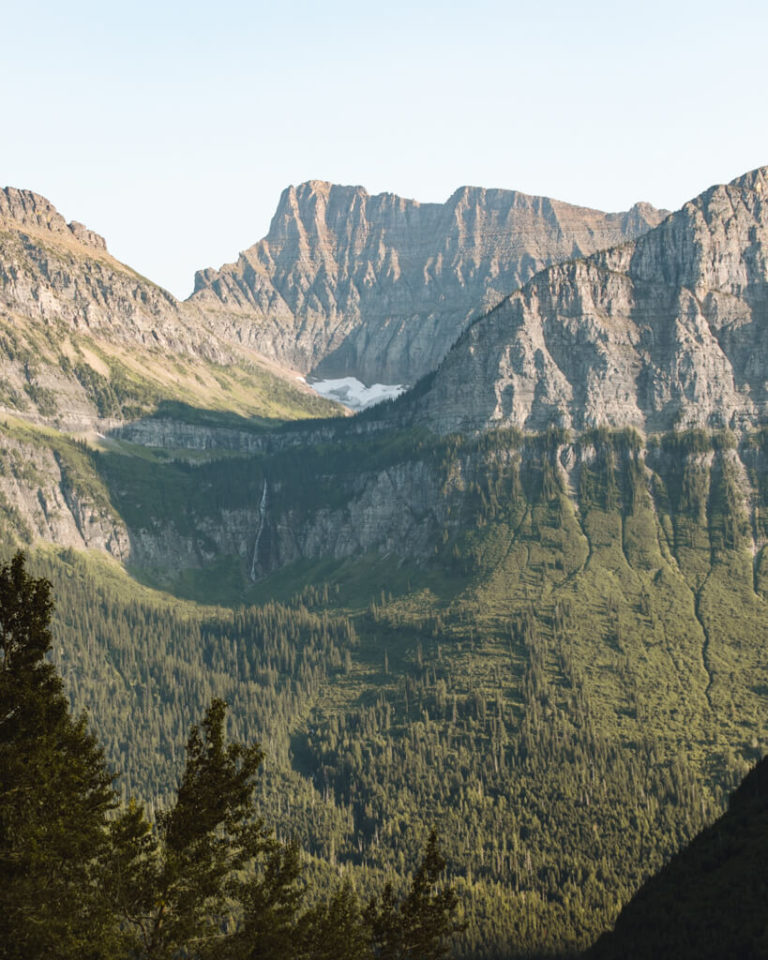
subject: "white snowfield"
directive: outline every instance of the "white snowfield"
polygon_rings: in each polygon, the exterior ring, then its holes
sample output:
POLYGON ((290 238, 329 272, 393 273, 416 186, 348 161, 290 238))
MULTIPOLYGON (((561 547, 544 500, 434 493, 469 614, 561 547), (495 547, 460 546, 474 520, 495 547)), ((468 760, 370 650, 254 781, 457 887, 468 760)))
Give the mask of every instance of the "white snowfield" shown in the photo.
POLYGON ((354 411, 359 411, 385 400, 394 399, 406 391, 407 385, 400 385, 374 384, 368 387, 354 377, 313 381, 309 380, 305 381, 312 389, 323 397, 337 401, 354 411))

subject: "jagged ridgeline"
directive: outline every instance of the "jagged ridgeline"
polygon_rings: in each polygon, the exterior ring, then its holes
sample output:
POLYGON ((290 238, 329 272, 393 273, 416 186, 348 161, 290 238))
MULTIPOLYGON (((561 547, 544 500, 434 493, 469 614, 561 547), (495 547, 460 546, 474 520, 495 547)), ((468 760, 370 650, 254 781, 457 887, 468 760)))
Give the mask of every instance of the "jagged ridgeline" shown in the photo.
POLYGON ((658 224, 668 214, 642 202, 623 213, 607 213, 509 190, 461 187, 444 203, 422 203, 390 194, 370 195, 364 188, 312 181, 284 190, 267 236, 239 255, 237 262, 197 272, 191 303, 214 318, 217 328, 283 363, 324 378, 353 375, 366 383, 411 383, 435 368, 467 325, 546 266, 603 249, 639 236, 658 224))
MULTIPOLYGON (((342 221, 340 195, 313 185, 286 200, 271 235, 235 269, 209 275, 190 304, 165 303, 157 350, 146 313, 85 310, 79 291, 111 288, 96 279, 107 266, 101 247, 72 286, 61 250, 94 241, 76 227, 33 224, 7 231, 14 266, 4 274, 9 331, 32 338, 24 355, 8 340, 7 382, 16 390, 1 424, 0 516, 4 543, 33 547, 35 570, 52 578, 58 598, 56 661, 78 706, 87 706, 128 791, 162 805, 179 769, 178 745, 214 695, 231 700, 233 733, 261 737, 270 757, 260 796, 266 816, 328 864, 349 866, 362 890, 404 881, 431 823, 437 823, 468 912, 462 955, 485 958, 581 949, 609 926, 640 883, 720 812, 725 794, 766 749, 768 480, 765 171, 757 171, 699 197, 638 239, 579 261, 546 268, 470 327, 435 371, 400 401, 357 418, 265 430, 294 411, 268 412, 234 388, 237 343, 254 344, 268 322, 283 324, 283 348, 317 332, 317 357, 332 358, 334 330, 350 333, 336 359, 355 354, 363 313, 336 328, 343 284, 323 230, 342 221), (161 365, 170 395, 100 418, 92 375, 74 371, 84 363, 114 389, 121 381, 109 364, 127 353, 135 370, 161 365), (283 316, 259 310, 282 281, 308 298, 283 316), (57 330, 67 332, 64 346, 42 375, 35 361, 59 343, 57 330), (290 254, 311 239, 312 256, 291 275, 290 254), (199 339, 190 359, 171 334, 182 329, 199 339), (76 423, 91 428, 88 444, 73 439, 76 423), (46 415, 40 405, 61 396, 63 405, 46 415), (185 392, 194 369, 203 393, 185 392), (45 323, 31 322, 37 301, 45 323)), ((475 205, 479 223, 499 224, 531 203, 495 197, 475 205)), ((373 260, 371 303, 402 289, 392 262, 373 260)), ((467 198, 457 197, 444 235, 485 244, 489 233, 466 231, 467 198)), ((431 291, 465 277, 471 242, 448 270, 432 261, 431 291)), ((393 200, 351 193, 360 210, 407 211, 393 200)), ((501 259, 477 272, 486 293, 501 259)))
POLYGON ((633 427, 649 434, 696 428, 741 430, 765 425, 768 415, 766 319, 768 315, 768 169, 762 168, 704 192, 641 237, 591 256, 550 267, 540 273, 471 326, 446 357, 430 382, 403 398, 397 414, 441 432, 464 432, 504 426, 539 432, 552 423, 580 431, 598 426, 633 427))
POLYGON ((79 705, 87 705, 129 790, 162 800, 177 768, 182 732, 213 694, 230 698, 237 735, 262 737, 271 757, 261 799, 271 818, 321 857, 352 865, 364 886, 411 868, 414 826, 438 822, 468 904, 470 924, 462 949, 466 956, 504 956, 530 950, 582 948, 604 929, 641 881, 718 812, 724 794, 766 748, 765 536, 767 435, 673 434, 644 441, 632 431, 592 431, 574 439, 556 428, 535 437, 504 429, 472 438, 349 429, 333 442, 199 464, 149 459, 129 447, 101 454, 73 445, 58 452, 74 487, 98 489, 104 511, 131 532, 125 541, 135 577, 178 594, 237 602, 282 599, 239 612, 162 600, 69 554, 38 567, 58 585, 57 662, 79 705))
POLYGON ((154 415, 198 423, 205 412, 254 431, 285 421, 308 416, 333 416, 341 411, 297 382, 295 375, 214 329, 196 307, 178 302, 173 296, 111 256, 102 237, 77 222, 67 223, 49 201, 31 191, 0 188, 0 408, 12 414, 69 431, 107 431, 124 421, 154 415))

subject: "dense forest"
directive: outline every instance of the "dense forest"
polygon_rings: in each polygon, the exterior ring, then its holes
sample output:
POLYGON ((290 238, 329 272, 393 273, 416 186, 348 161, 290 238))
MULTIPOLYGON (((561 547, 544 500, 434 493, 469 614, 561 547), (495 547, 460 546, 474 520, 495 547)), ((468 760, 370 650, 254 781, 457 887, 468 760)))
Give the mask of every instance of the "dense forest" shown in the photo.
POLYGON ((46 657, 52 646, 50 582, 27 575, 24 555, 19 553, 0 573, 0 954, 9 960, 86 957, 90 960, 170 960, 175 957, 270 960, 439 960, 448 956, 451 936, 464 927, 456 916, 458 897, 444 878, 446 864, 433 831, 407 893, 399 898, 390 883, 363 908, 349 875, 308 906, 308 885, 298 845, 277 841, 255 804, 256 777, 264 756, 259 744, 226 741, 226 702, 215 698, 187 738, 184 764, 175 795, 152 823, 137 800, 119 804, 102 750, 86 728, 86 717, 73 718, 59 676, 46 657))
POLYGON ((620 914, 614 930, 603 935, 586 956, 586 960, 649 960, 662 956, 673 956, 682 960, 722 960, 727 957, 742 960, 761 960, 768 956, 768 815, 768 758, 764 758, 748 774, 731 797, 726 811, 716 822, 701 833, 657 874, 646 882, 620 914))
MULTIPOLYGON (((258 499, 267 475, 276 511, 282 498, 306 517, 344 503, 361 474, 417 462, 439 479, 447 520, 425 559, 370 554, 347 561, 302 561, 249 581, 251 557, 213 555, 210 566, 180 571, 161 593, 156 569, 134 567, 132 580, 116 566, 73 551, 33 551, 29 569, 55 584, 52 660, 76 709, 84 708, 120 778, 123 801, 137 797, 153 820, 170 806, 183 767, 185 735, 216 697, 230 702, 229 729, 242 742, 258 739, 266 753, 256 788, 259 807, 281 840, 295 842, 312 858, 312 870, 346 870, 364 897, 381 896, 387 881, 404 897, 432 825, 437 825, 467 926, 456 939, 458 955, 494 958, 579 951, 605 930, 641 883, 721 811, 726 794, 765 750, 767 681, 763 553, 752 554, 756 531, 762 537, 768 494, 762 483, 766 439, 692 433, 642 442, 633 433, 598 431, 580 438, 580 468, 564 474, 562 432, 527 438, 508 430, 478 438, 358 435, 346 424, 333 443, 263 455, 191 460, 62 446, 59 454, 74 488, 89 483, 134 529, 154 525, 172 531, 214 530, 218 518, 258 499), (756 495, 751 520, 743 502, 743 463, 751 471, 756 495), (207 605, 189 603, 190 594, 208 598, 207 605)), ((6 512, 7 541, 13 537, 14 517, 6 512)))

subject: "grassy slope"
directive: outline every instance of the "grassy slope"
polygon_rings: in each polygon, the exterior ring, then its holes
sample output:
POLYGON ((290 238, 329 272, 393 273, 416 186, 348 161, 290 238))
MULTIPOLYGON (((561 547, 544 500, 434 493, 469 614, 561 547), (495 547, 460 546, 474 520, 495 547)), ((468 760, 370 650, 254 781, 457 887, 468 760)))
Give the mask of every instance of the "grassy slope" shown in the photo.
POLYGON ((215 421, 217 412, 220 425, 265 427, 290 420, 341 414, 340 408, 296 383, 291 375, 245 351, 237 362, 223 365, 185 354, 169 358, 166 350, 110 342, 94 336, 73 335, 61 326, 43 326, 18 316, 0 317, 0 340, 18 375, 9 377, 0 394, 1 404, 20 413, 35 412, 52 420, 67 415, 67 404, 60 404, 61 384, 47 385, 53 368, 57 378, 69 380, 72 392, 84 406, 90 405, 96 415, 103 417, 125 417, 129 419, 160 413, 188 422, 215 421))
POLYGON ((223 342, 205 329, 205 317, 189 311, 163 290, 102 250, 85 246, 65 234, 52 233, 31 226, 15 229, 0 223, 0 242, 4 266, 0 304, 0 353, 3 357, 0 405, 13 412, 41 417, 53 424, 74 414, 132 419, 155 412, 160 404, 178 403, 193 411, 218 411, 249 419, 264 427, 299 418, 339 415, 343 410, 296 382, 295 374, 272 363, 243 345, 223 342), (114 312, 114 324, 90 327, 89 309, 92 304, 100 314, 114 312), (161 341, 166 333, 181 344, 174 350, 153 341, 153 324, 157 324, 161 341), (16 285, 31 292, 26 308, 16 302, 16 285), (196 352, 184 350, 184 342, 199 344, 196 352), (229 358, 226 363, 215 363, 205 355, 229 358), (59 314, 79 317, 75 323, 59 319, 59 314), (141 316, 144 330, 134 328, 136 317, 141 316))

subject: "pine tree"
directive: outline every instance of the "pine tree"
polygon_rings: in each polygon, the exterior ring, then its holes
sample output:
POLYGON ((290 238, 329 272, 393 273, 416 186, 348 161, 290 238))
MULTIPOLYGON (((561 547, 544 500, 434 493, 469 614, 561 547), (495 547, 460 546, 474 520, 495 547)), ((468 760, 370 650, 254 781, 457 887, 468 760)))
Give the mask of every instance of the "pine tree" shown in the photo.
POLYGON ((439 849, 436 833, 433 829, 428 839, 423 860, 413 879, 411 888, 400 910, 404 935, 404 956, 412 960, 443 960, 450 955, 450 937, 464 928, 455 918, 459 898, 450 886, 439 886, 439 880, 446 866, 446 862, 439 849))
POLYGON ((386 883, 380 902, 373 898, 365 909, 364 919, 370 931, 373 952, 377 960, 400 960, 403 955, 403 946, 404 936, 403 925, 398 903, 391 883, 386 883))
POLYGON ((303 916, 304 936, 307 960, 373 960, 370 931, 363 920, 357 895, 349 879, 345 878, 328 902, 320 905, 303 916))
POLYGON ((119 956, 139 957, 149 955, 153 942, 157 938, 158 914, 158 892, 160 887, 162 868, 159 841, 141 806, 133 800, 110 825, 111 856, 102 879, 105 896, 116 916, 120 927, 120 945, 119 956))
POLYGON ((243 884, 239 892, 243 907, 243 919, 240 929, 229 938, 219 954, 220 960, 298 960, 304 956, 303 940, 298 935, 298 912, 304 896, 304 887, 301 882, 302 866, 298 847, 294 844, 283 845, 275 842, 262 872, 243 884))
POLYGON ((227 707, 223 700, 214 699, 201 725, 192 728, 187 744, 187 760, 174 806, 160 817, 154 834, 139 808, 133 805, 118 818, 112 829, 115 863, 120 865, 108 887, 122 922, 127 949, 132 956, 146 960, 169 960, 182 954, 224 956, 226 941, 225 929, 233 901, 240 898, 243 886, 238 874, 271 846, 262 823, 253 816, 254 776, 264 756, 258 744, 225 743, 224 728, 227 707))
POLYGON ((387 885, 380 903, 372 899, 366 909, 364 918, 371 931, 375 956, 380 960, 446 960, 450 955, 450 941, 455 934, 464 930, 465 926, 456 919, 459 900, 451 886, 440 884, 440 878, 447 864, 439 849, 436 833, 433 829, 428 839, 423 860, 413 878, 409 892, 402 902, 396 902, 391 885, 387 885))
POLYGON ((45 658, 51 646, 50 620, 53 606, 49 581, 28 576, 24 555, 19 553, 0 570, 0 955, 7 960, 67 960, 75 957, 92 960, 110 955, 113 924, 98 881, 104 869, 107 852, 107 816, 115 804, 113 778, 93 737, 87 731, 86 717, 73 718, 54 668, 45 658))

